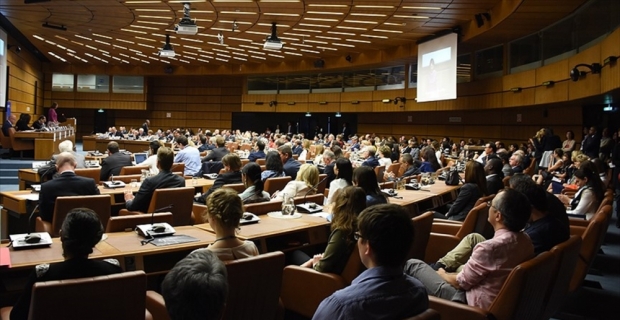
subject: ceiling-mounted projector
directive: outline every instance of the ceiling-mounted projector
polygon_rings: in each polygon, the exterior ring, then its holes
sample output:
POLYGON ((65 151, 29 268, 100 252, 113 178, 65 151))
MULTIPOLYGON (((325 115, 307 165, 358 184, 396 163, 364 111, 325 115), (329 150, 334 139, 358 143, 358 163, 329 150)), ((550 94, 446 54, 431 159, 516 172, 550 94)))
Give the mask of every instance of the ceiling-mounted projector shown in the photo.
POLYGON ((180 22, 175 28, 176 33, 180 35, 194 35, 198 33, 198 28, 195 21, 191 20, 190 16, 190 12, 191 8, 189 3, 184 3, 183 7, 184 15, 180 22))
POLYGON ((263 48, 267 50, 281 50, 283 46, 282 42, 281 41, 277 36, 277 27, 275 22, 273 22, 272 25, 271 35, 267 37, 265 42, 263 48))
POLYGON ((171 44, 170 43, 170 37, 167 33, 166 38, 166 42, 158 54, 161 57, 165 57, 170 58, 175 56, 175 53, 173 48, 171 44))

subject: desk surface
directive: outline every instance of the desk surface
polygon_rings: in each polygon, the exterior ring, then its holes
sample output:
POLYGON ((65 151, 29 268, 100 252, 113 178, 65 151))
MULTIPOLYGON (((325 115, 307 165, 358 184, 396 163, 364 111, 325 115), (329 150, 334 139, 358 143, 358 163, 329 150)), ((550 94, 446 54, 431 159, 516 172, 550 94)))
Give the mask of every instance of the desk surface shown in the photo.
MULTIPOLYGON (((267 215, 260 215, 259 217, 261 220, 257 223, 245 225, 241 226, 237 233, 238 237, 244 240, 252 240, 291 233, 318 226, 326 226, 330 223, 324 218, 303 214, 301 218, 297 219, 279 219, 270 217, 267 215)), ((209 223, 196 225, 196 227, 210 232, 214 232, 209 223)))

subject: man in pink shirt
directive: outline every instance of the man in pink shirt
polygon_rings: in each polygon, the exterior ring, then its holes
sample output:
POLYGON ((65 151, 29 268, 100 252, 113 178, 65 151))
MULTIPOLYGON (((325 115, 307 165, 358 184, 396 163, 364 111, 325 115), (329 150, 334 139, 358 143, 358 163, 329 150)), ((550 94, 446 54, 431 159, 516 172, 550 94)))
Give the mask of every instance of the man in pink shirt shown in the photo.
POLYGON ((458 273, 448 273, 442 267, 437 271, 422 261, 414 259, 409 260, 405 266, 405 272, 421 281, 427 289, 428 294, 445 299, 464 303, 484 309, 488 309, 498 293, 511 270, 521 263, 534 257, 534 247, 529 237, 522 230, 530 218, 531 206, 526 196, 510 188, 496 195, 490 207, 488 220, 495 230, 495 234, 492 239, 476 243, 483 238, 479 235, 472 234, 465 237, 459 246, 468 244, 474 247, 468 261, 460 268, 458 273))

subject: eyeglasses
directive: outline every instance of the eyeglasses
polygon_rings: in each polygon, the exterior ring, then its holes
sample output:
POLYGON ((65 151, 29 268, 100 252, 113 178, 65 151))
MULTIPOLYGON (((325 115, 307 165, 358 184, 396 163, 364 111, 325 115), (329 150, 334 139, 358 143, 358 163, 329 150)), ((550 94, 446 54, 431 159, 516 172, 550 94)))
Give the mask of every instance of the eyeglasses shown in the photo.
POLYGON ((355 232, 354 235, 354 240, 357 241, 361 238, 363 238, 359 232, 355 232))

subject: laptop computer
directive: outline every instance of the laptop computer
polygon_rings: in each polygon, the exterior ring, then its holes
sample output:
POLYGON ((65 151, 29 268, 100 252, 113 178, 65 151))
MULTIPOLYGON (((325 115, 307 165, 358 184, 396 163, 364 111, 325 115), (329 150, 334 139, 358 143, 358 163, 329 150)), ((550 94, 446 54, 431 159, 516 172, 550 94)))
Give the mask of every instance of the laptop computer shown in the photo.
POLYGON ((146 153, 134 153, 134 158, 136 165, 137 165, 143 162, 148 158, 148 154, 146 153))

